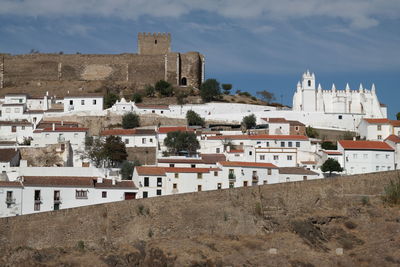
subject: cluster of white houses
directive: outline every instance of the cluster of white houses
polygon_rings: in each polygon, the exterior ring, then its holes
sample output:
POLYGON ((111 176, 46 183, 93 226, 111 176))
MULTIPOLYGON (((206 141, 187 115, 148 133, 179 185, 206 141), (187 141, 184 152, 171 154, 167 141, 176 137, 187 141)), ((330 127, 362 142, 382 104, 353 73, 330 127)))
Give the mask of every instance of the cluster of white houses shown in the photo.
POLYGON ((366 90, 361 86, 358 91, 334 89, 327 91, 315 87, 315 75, 308 72, 303 75, 295 93, 293 110, 277 110, 276 107, 221 103, 176 106, 172 105, 145 105, 127 101, 123 98, 108 110, 103 110, 103 97, 96 95, 69 96, 62 98, 52 97, 32 98, 24 94, 7 94, 0 102, 0 217, 19 215, 138 198, 142 198, 184 193, 317 179, 325 177, 319 168, 329 158, 336 159, 343 168, 343 175, 393 170, 400 168, 400 121, 386 119, 386 108, 379 103, 374 86, 371 90, 366 90), (89 129, 72 120, 56 121, 51 117, 69 116, 104 116, 110 113, 123 114, 131 112, 176 118, 184 118, 188 110, 194 110, 204 118, 231 121, 240 121, 244 115, 255 114, 260 128, 247 131, 227 130, 181 126, 158 126, 129 129, 103 129, 97 137, 119 136, 128 149, 153 149, 156 159, 155 164, 135 167, 130 181, 123 180, 116 169, 94 168, 89 160, 81 157, 81 152, 85 150, 85 141, 89 134, 89 129), (308 125, 326 128, 336 124, 342 129, 356 131, 362 140, 338 140, 336 150, 325 150, 321 148, 321 140, 305 136, 308 125), (195 133, 201 147, 194 156, 165 156, 166 147, 164 141, 168 134, 175 131, 195 133), (47 148, 51 146, 55 147, 54 153, 62 157, 61 167, 31 167, 23 157, 25 148, 47 148))

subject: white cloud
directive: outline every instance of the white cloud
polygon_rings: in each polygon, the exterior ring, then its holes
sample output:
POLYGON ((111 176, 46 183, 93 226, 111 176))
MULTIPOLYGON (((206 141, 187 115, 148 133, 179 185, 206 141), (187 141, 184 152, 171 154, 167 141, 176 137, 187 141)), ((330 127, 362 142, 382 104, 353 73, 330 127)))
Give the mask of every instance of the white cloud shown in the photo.
POLYGON ((116 17, 126 19, 136 19, 143 15, 158 17, 179 17, 194 11, 208 11, 227 18, 252 20, 256 19, 277 21, 320 16, 330 18, 339 18, 347 22, 353 28, 368 28, 378 24, 380 18, 400 18, 400 1, 396 0, 311 0, 189 0, 87 0, 23 0, 19 1, 13 0, 0 0, 0 14, 28 16, 82 16, 86 15, 116 17))

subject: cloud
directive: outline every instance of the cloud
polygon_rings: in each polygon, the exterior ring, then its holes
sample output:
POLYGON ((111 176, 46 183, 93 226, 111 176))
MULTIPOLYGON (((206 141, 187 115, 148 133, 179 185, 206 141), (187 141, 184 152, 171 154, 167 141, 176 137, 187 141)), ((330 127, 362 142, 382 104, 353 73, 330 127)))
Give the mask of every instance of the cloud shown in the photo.
POLYGON ((0 0, 0 14, 7 15, 54 17, 61 16, 80 16, 113 17, 127 19, 137 19, 141 16, 166 17, 177 18, 198 11, 206 11, 230 19, 285 21, 302 18, 309 18, 321 16, 327 18, 340 18, 353 28, 368 28, 378 25, 381 19, 398 19, 400 15, 400 0, 338 0, 334 1, 330 0, 204 0, 200 1, 196 0, 120 0, 22 0, 0 0))

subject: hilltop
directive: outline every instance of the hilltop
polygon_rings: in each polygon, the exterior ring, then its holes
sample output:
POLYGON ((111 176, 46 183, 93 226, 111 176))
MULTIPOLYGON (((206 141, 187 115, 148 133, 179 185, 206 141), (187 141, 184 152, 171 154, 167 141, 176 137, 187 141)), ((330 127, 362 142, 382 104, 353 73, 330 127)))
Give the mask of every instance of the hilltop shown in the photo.
POLYGON ((0 266, 84 266, 89 264, 99 266, 331 266, 395 266, 400 264, 400 208, 384 205, 380 196, 389 180, 399 176, 400 172, 388 172, 319 180, 240 188, 128 201, 8 218, 0 220, 0 266))

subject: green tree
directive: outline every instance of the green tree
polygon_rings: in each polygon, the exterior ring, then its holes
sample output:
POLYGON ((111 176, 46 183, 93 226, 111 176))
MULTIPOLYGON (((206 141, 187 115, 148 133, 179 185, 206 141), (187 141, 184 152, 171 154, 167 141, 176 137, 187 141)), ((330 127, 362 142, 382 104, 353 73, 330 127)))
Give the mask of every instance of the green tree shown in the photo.
POLYGON ((383 200, 388 203, 393 204, 395 205, 400 204, 400 177, 399 175, 393 180, 391 179, 388 185, 386 185, 384 189, 383 200))
POLYGON ((119 101, 119 97, 115 94, 110 92, 106 94, 104 98, 104 105, 105 109, 107 109, 113 106, 118 99, 119 101))
POLYGON ((329 176, 331 176, 332 172, 342 172, 343 170, 343 169, 338 161, 334 159, 330 158, 326 160, 321 167, 322 172, 329 172, 329 176))
POLYGON ((154 86, 150 85, 146 85, 145 88, 145 92, 147 97, 154 97, 155 95, 156 90, 155 90, 154 86))
POLYGON ((321 148, 327 150, 335 150, 337 149, 337 145, 329 141, 325 141, 321 144, 321 148))
POLYGON ((274 94, 268 91, 264 90, 262 91, 258 91, 257 93, 260 97, 261 99, 267 103, 269 103, 274 100, 275 100, 275 98, 274 94))
POLYGON ((143 101, 142 96, 140 93, 137 92, 133 94, 131 100, 135 102, 136 103, 141 103, 143 101))
POLYGON ((399 111, 396 115, 397 120, 400 120, 400 113, 399 111))
POLYGON ((132 178, 133 171, 135 166, 141 166, 140 162, 136 159, 132 162, 133 161, 124 161, 121 165, 120 172, 121 170, 122 179, 125 180, 131 180, 132 178))
POLYGON ((192 155, 196 153, 196 152, 200 147, 200 145, 195 134, 193 132, 179 131, 175 131, 173 132, 169 132, 164 140, 164 144, 167 148, 168 149, 168 153, 172 155, 179 155, 183 153, 188 153, 186 154, 192 155))
POLYGON ((125 129, 130 129, 135 128, 139 126, 140 126, 140 119, 138 115, 132 112, 125 114, 122 118, 122 127, 125 129))
POLYGON ((161 96, 163 96, 168 97, 173 95, 173 88, 171 84, 166 81, 162 80, 159 80, 155 85, 155 91, 159 92, 161 96))
POLYGON ((204 119, 200 117, 200 115, 195 112, 191 110, 189 110, 186 115, 187 122, 188 126, 204 126, 205 124, 205 123, 204 119))
POLYGON ((256 116, 253 114, 243 117, 242 122, 243 123, 241 123, 243 127, 247 130, 248 129, 254 128, 256 125, 256 116))
POLYGON ((224 94, 227 95, 231 94, 230 93, 231 88, 232 90, 232 84, 222 84, 222 89, 224 90, 224 94))
POLYGON ((201 84, 200 89, 200 95, 203 101, 205 102, 209 102, 211 101, 220 99, 221 95, 220 85, 218 81, 215 79, 208 79, 203 83, 201 84))
POLYGON ((121 163, 127 158, 127 154, 125 145, 122 141, 120 137, 114 136, 108 136, 106 139, 90 137, 85 138, 85 147, 84 151, 80 151, 81 157, 83 159, 87 159, 91 160, 93 164, 97 167, 115 167, 121 163))
POLYGON ((306 135, 311 138, 316 138, 320 135, 318 133, 313 127, 309 126, 307 127, 306 128, 306 135))

